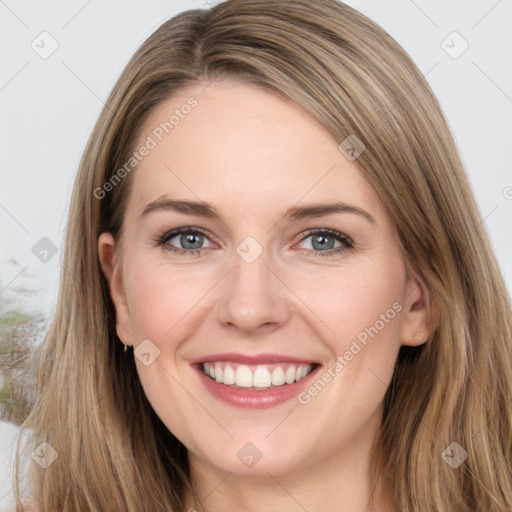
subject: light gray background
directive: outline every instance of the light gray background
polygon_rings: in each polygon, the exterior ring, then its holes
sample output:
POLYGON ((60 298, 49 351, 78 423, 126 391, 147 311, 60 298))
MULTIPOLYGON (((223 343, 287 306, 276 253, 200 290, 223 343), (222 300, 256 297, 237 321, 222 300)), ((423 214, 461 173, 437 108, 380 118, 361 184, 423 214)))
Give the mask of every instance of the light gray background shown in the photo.
MULTIPOLYGON (((0 299, 16 299, 15 288, 24 287, 34 291, 23 299, 25 307, 50 316, 55 308, 62 255, 61 246, 70 194, 81 154, 102 106, 120 73, 135 50, 163 22, 184 9, 208 7, 206 0, 103 1, 95 0, 26 1, 0 0, 0 49, 2 56, 0 79, 0 299), (44 264, 33 254, 32 248, 43 237, 48 237, 59 251, 44 264), (45 60, 30 45, 49 50, 51 41, 48 36, 39 36, 45 30, 58 44, 57 50, 45 60)), ((448 119, 464 160, 484 220, 508 286, 512 290, 512 71, 512 2, 504 0, 349 0, 349 4, 376 21, 403 45, 418 65, 437 95, 448 119), (469 45, 465 52, 453 59, 465 46, 469 45)), ((2 498, 10 487, 0 476, 0 510, 10 497, 2 498)), ((9 451, 7 439, 0 440, 0 460, 4 461, 9 451)))

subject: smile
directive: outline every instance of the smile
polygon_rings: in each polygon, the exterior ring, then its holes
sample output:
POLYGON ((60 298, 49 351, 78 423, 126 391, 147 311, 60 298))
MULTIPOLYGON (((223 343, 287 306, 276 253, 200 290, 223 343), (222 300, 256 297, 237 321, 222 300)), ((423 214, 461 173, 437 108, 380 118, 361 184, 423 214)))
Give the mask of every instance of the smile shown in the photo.
POLYGON ((190 361, 191 366, 195 369, 200 380, 208 392, 215 398, 225 403, 239 408, 264 409, 276 406, 294 398, 310 384, 321 365, 313 360, 301 359, 283 355, 272 354, 246 355, 231 353, 213 355, 190 361))
POLYGON ((299 381, 307 376, 312 370, 314 366, 311 364, 278 363, 261 365, 248 365, 231 362, 212 362, 208 363, 203 363, 203 373, 218 383, 230 386, 234 388, 251 388, 257 390, 273 389, 274 387, 292 384, 299 381))

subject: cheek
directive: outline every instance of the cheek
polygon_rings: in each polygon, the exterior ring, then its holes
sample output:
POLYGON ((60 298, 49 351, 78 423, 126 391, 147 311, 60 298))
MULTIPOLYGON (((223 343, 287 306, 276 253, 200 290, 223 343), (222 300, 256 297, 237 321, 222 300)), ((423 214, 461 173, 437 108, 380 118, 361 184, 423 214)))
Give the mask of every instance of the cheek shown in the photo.
POLYGON ((127 298, 131 327, 135 336, 152 339, 158 344, 165 339, 173 329, 179 329, 182 323, 187 323, 201 308, 201 300, 207 293, 215 277, 208 275, 212 272, 194 272, 184 266, 176 266, 172 268, 161 260, 157 261, 142 258, 135 258, 129 263, 130 269, 126 282, 127 298))
POLYGON ((402 275, 400 264, 393 259, 386 265, 382 263, 371 265, 367 264, 349 265, 345 267, 324 269, 316 275, 311 275, 300 283, 297 281, 295 287, 298 296, 307 298, 305 302, 316 319, 315 324, 319 326, 323 337, 329 344, 332 351, 339 354, 349 349, 352 341, 357 340, 364 344, 374 339, 397 341, 399 337, 405 275, 402 275))
MULTIPOLYGON (((339 436, 342 431, 348 436, 367 421, 370 416, 377 413, 393 373, 400 344, 399 339, 405 278, 400 263, 390 259, 388 265, 380 264, 338 269, 321 280, 323 286, 301 291, 308 294, 308 304, 322 322, 335 332, 323 337, 323 342, 328 346, 331 358, 320 375, 299 397, 299 402, 304 405, 319 426, 325 424, 324 431, 326 435, 339 436), (332 410, 337 410, 337 421, 328 420, 328 415, 332 415, 332 410)), ((318 444, 316 449, 321 450, 323 445, 318 444)), ((323 449, 328 450, 327 440, 323 449)))

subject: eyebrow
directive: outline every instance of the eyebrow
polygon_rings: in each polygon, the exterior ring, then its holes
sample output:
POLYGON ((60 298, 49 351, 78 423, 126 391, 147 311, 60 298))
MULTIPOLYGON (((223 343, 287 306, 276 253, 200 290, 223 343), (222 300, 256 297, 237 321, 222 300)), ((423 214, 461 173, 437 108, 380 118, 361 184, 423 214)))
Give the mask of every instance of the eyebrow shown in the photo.
MULTIPOLYGON (((374 217, 366 211, 358 207, 341 202, 336 202, 332 203, 315 203, 298 206, 293 206, 287 209, 283 215, 283 220, 290 221, 294 221, 324 216, 337 213, 347 213, 356 214, 363 217, 372 224, 377 225, 374 217)), ((166 196, 163 196, 147 204, 142 210, 139 219, 141 219, 152 212, 160 210, 168 210, 186 214, 199 216, 207 218, 220 220, 221 216, 219 212, 214 206, 209 203, 200 201, 178 200, 173 200, 166 196)))

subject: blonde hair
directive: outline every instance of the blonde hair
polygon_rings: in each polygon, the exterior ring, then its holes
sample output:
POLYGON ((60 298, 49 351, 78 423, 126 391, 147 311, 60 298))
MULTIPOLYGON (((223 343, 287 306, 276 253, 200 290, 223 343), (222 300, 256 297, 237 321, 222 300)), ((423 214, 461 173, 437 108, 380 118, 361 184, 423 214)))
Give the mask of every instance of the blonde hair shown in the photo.
MULTIPOLYGON (((132 357, 126 357, 115 333, 115 314, 97 255, 98 234, 106 230, 121 238, 124 209, 132 178, 128 175, 100 200, 94 195, 128 159, 143 121, 156 106, 189 85, 223 77, 257 84, 294 102, 319 121, 339 144, 352 134, 366 147, 355 163, 376 191, 398 232, 400 243, 411 267, 422 277, 430 293, 432 335, 422 347, 401 351, 386 397, 381 429, 374 445, 372 482, 382 479, 391 492, 390 506, 402 511, 501 512, 512 511, 512 315, 509 299, 455 145, 437 101, 425 79, 403 49, 378 25, 338 0, 228 0, 208 10, 188 10, 167 21, 145 41, 127 65, 107 101, 85 149, 73 192, 56 314, 39 356, 37 401, 23 427, 34 432, 28 450, 47 440, 59 456, 46 470, 32 462, 28 476, 39 511, 116 511, 131 512, 182 511, 184 489, 190 484, 186 449, 160 421, 144 395, 132 357), (457 469, 446 463, 441 454, 455 441, 469 454, 457 469)), ((22 507, 17 487, 17 504, 22 507)))

